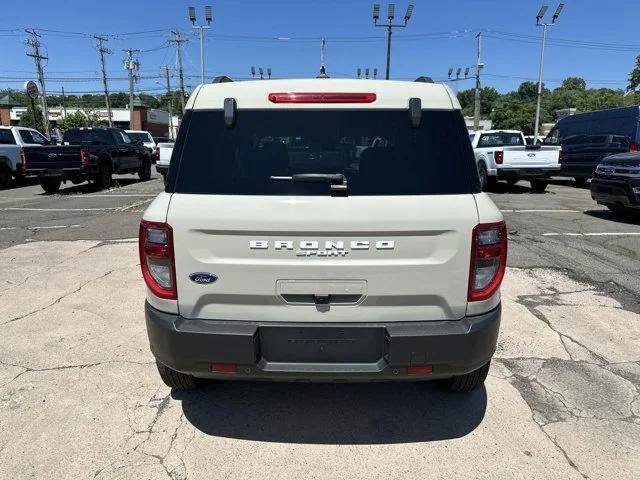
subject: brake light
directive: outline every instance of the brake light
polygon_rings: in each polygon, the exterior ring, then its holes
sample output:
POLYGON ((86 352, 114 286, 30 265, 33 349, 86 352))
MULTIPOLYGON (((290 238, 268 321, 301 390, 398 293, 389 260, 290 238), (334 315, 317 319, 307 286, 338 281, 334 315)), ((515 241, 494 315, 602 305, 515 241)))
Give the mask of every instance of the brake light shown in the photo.
POLYGON ((629 146, 629 152, 634 153, 639 151, 639 145, 635 142, 631 142, 629 146))
POLYGON ((494 159, 496 164, 502 164, 503 162, 504 156, 504 152, 502 151, 495 151, 494 154, 494 159))
POLYGON ((24 150, 21 149, 20 151, 22 168, 23 171, 26 171, 27 167, 27 159, 24 150))
POLYGON ((480 224, 474 227, 472 235, 471 258, 469 280, 468 301, 480 301, 490 298, 499 288, 505 273, 507 253, 507 239, 506 224, 503 222, 480 224))
POLYGON ((211 372, 216 373, 233 374, 237 373, 237 364, 217 363, 211 363, 211 372))
POLYGON ((323 103, 336 103, 340 104, 347 103, 371 103, 375 101, 377 97, 375 93, 347 93, 325 92, 289 92, 287 93, 272 93, 268 94, 268 98, 271 103, 279 104, 300 103, 308 103, 312 104, 323 103))
POLYGON ((142 220, 140 224, 139 235, 139 251, 142 273, 146 284, 153 294, 163 299, 177 299, 177 295, 172 228, 169 224, 142 220))
POLYGON ((90 157, 88 148, 84 147, 83 146, 80 150, 80 162, 82 166, 89 166, 90 162, 90 157))

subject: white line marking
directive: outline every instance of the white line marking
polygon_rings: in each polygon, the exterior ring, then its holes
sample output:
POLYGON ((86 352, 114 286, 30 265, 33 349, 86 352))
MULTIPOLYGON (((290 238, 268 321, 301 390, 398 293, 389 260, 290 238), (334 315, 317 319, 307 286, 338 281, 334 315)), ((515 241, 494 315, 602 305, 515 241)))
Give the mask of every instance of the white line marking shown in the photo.
POLYGON ((15 227, 0 227, 0 231, 9 230, 14 230, 17 228, 15 227))
POLYGON ((576 213, 581 212, 580 210, 564 209, 518 209, 514 210, 501 210, 501 212, 506 213, 576 213))
POLYGON ((548 233, 543 233, 542 236, 640 236, 640 232, 596 232, 576 233, 568 232, 562 233, 550 232, 548 233))
POLYGON ((119 239, 109 240, 105 240, 106 242, 123 243, 136 243, 138 242, 138 238, 126 238, 124 239, 119 239))
POLYGON ((78 228, 81 226, 79 225, 57 225, 53 226, 34 226, 26 227, 26 229, 31 230, 52 229, 73 228, 78 228))
POLYGON ((36 208, 14 207, 6 207, 4 208, 0 208, 0 211, 61 211, 97 211, 116 210, 121 207, 114 207, 92 208, 36 208))
POLYGON ((80 195, 69 197, 72 198, 97 198, 120 197, 156 197, 158 194, 89 194, 81 196, 80 195))

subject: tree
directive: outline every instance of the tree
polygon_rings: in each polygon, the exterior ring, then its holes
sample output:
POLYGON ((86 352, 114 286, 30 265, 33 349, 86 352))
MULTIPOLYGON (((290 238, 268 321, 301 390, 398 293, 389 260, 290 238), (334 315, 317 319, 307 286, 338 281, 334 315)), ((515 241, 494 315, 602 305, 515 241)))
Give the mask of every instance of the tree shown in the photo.
POLYGON ((502 100, 497 102, 491 114, 491 119, 493 123, 493 127, 497 129, 511 129, 520 130, 527 134, 532 134, 535 114, 535 104, 528 102, 521 102, 510 100, 506 101, 502 100))
POLYGON ((44 128, 42 112, 39 107, 35 106, 35 112, 33 109, 31 104, 29 104, 26 111, 24 111, 20 117, 19 125, 22 126, 35 129, 41 132, 44 132, 44 128))
POLYGON ((586 81, 579 77, 568 77, 563 80, 560 88, 568 90, 579 90, 583 91, 586 90, 586 81))
POLYGON ((629 92, 636 91, 640 86, 640 55, 635 58, 635 65, 629 76, 629 82, 626 91, 629 92))
POLYGON ((103 123, 95 113, 91 111, 86 111, 78 110, 68 114, 57 122, 58 126, 63 130, 76 127, 91 127, 103 125, 103 123))
MULTIPOLYGON (((480 112, 481 116, 488 116, 491 112, 496 101, 500 96, 499 92, 494 87, 481 87, 480 103, 481 105, 480 112)), ((469 116, 473 116, 475 111, 475 89, 469 89, 459 92, 458 97, 465 115, 469 116)))

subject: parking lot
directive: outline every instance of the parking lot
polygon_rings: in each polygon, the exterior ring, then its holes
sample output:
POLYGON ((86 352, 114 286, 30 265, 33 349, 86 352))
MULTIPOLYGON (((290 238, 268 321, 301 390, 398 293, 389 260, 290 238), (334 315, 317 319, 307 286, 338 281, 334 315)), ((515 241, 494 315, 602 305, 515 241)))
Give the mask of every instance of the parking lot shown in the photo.
POLYGON ((0 477, 5 478, 272 478, 353 478, 365 472, 368 478, 444 478, 636 479, 640 477, 640 220, 617 218, 591 200, 589 190, 574 188, 570 182, 555 181, 546 194, 532 194, 524 181, 513 186, 501 185, 490 195, 505 215, 510 239, 508 269, 503 286, 503 319, 498 347, 486 387, 468 395, 451 395, 434 384, 290 384, 215 382, 198 392, 172 392, 160 382, 147 342, 143 312, 144 284, 140 278, 136 236, 141 213, 163 187, 157 175, 147 183, 122 175, 110 191, 92 191, 87 184, 65 187, 57 195, 45 196, 37 184, 0 190, 0 425, 0 477))

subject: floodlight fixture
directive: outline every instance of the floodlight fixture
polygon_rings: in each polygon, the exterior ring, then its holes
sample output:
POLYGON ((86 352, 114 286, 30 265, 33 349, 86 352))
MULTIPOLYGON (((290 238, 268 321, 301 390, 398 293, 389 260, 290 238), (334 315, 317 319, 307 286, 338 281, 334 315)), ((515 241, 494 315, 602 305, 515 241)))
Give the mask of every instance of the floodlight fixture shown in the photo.
POLYGON ((189 18, 193 25, 196 21, 196 14, 195 7, 191 6, 187 8, 189 9, 188 10, 189 18))
POLYGON ((405 24, 410 19, 413 12, 414 6, 413 4, 409 4, 407 7, 407 8, 404 19, 405 20, 405 24))
POLYGON ((552 23, 555 23, 557 19, 562 11, 564 7, 564 5, 563 3, 559 3, 559 4, 556 9, 556 10, 553 15, 552 19, 552 23))
POLYGON ((546 13, 548 9, 548 7, 547 5, 543 5, 536 16, 536 22, 539 23, 546 13))
POLYGON ((210 24, 212 20, 212 7, 210 6, 205 6, 205 17, 207 24, 210 24))
POLYGON ((388 12, 387 16, 389 20, 393 20, 395 15, 395 4, 391 3, 388 6, 388 12))
POLYGON ((376 22, 379 18, 380 12, 380 4, 377 3, 373 5, 373 18, 376 22))

